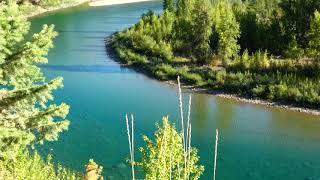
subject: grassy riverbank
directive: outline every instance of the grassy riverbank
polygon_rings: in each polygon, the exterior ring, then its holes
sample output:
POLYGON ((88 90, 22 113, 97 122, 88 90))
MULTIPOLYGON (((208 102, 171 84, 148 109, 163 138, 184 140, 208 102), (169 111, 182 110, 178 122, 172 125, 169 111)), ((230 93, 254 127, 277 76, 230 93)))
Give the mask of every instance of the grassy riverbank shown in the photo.
POLYGON ((220 67, 218 65, 216 69, 209 66, 200 68, 196 71, 190 71, 194 66, 188 66, 187 63, 180 59, 177 63, 170 64, 164 63, 157 63, 143 62, 143 59, 147 59, 147 56, 142 56, 138 54, 133 52, 129 49, 125 49, 124 47, 120 47, 114 39, 118 35, 112 35, 114 36, 107 39, 106 44, 108 51, 113 58, 121 63, 130 67, 137 71, 145 74, 152 78, 167 82, 170 84, 176 84, 176 78, 178 74, 181 77, 184 87, 190 89, 194 91, 217 95, 217 96, 230 99, 234 99, 238 101, 255 104, 277 107, 277 108, 286 109, 316 115, 320 115, 320 110, 316 108, 309 107, 304 107, 300 105, 295 103, 291 103, 284 101, 271 101, 267 99, 248 95, 244 94, 236 93, 227 89, 227 86, 219 85, 221 86, 215 85, 213 80, 208 78, 209 77, 216 79, 216 76, 219 72, 222 73, 226 72, 220 67), (177 67, 174 67, 178 64, 184 64, 177 67))
MULTIPOLYGON (((200 88, 222 91, 235 97, 241 97, 256 102, 261 102, 306 112, 313 112, 317 115, 320 105, 320 78, 319 74, 320 64, 318 60, 315 29, 319 23, 317 11, 310 14, 310 24, 304 27, 308 34, 304 37, 305 45, 289 40, 287 44, 283 44, 275 49, 269 44, 269 39, 275 38, 276 34, 261 32, 261 24, 254 26, 248 22, 248 14, 261 14, 260 10, 252 8, 255 4, 234 4, 224 3, 212 4, 204 0, 199 3, 195 2, 179 7, 165 5, 169 1, 164 1, 165 12, 161 15, 156 15, 151 12, 144 14, 137 24, 121 32, 116 33, 108 40, 107 44, 115 54, 122 62, 148 74, 160 80, 174 80, 179 74, 184 83, 200 88), (264 35, 266 40, 254 39, 262 42, 254 47, 246 33, 254 30, 259 32, 259 36, 264 35), (237 8, 242 7, 243 5, 248 12, 239 13, 237 8), (179 9, 183 7, 187 14, 179 14, 179 9), (250 31, 245 29, 249 25, 253 26, 250 31)), ((288 33, 278 38, 279 42, 287 39, 290 32, 285 29, 280 30, 288 33)), ((287 4, 279 4, 277 9, 269 11, 274 12, 279 9, 287 4)), ((278 19, 282 19, 284 25, 287 19, 279 15, 278 19)), ((271 20, 277 18, 269 15, 271 20)), ((275 19, 273 23, 278 23, 275 19)))

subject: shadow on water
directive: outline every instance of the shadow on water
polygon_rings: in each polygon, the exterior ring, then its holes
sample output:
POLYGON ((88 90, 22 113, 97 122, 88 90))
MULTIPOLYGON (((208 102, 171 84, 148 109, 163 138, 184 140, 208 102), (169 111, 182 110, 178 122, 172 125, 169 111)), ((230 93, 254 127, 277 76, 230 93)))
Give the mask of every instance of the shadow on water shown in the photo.
POLYGON ((118 68, 114 66, 98 65, 58 65, 41 65, 41 68, 57 71, 72 72, 85 72, 104 73, 122 73, 120 74, 127 73, 134 73, 130 70, 125 68, 118 68))

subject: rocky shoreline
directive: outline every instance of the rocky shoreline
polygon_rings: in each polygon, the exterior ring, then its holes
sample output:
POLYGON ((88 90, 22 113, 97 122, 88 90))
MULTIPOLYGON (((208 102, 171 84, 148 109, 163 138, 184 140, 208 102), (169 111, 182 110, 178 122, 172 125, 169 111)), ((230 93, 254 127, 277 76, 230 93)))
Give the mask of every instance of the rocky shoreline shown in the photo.
MULTIPOLYGON (((261 105, 269 107, 273 107, 282 109, 287 110, 309 114, 317 116, 320 116, 320 110, 318 109, 313 109, 301 107, 296 106, 288 104, 277 102, 271 102, 266 100, 249 98, 238 96, 233 94, 229 94, 222 91, 209 89, 207 88, 198 88, 194 86, 186 85, 182 85, 182 88, 188 89, 194 92, 204 93, 214 95, 218 97, 235 100, 235 101, 252 104, 261 105)), ((164 82, 175 86, 178 84, 174 81, 166 81, 164 82)))

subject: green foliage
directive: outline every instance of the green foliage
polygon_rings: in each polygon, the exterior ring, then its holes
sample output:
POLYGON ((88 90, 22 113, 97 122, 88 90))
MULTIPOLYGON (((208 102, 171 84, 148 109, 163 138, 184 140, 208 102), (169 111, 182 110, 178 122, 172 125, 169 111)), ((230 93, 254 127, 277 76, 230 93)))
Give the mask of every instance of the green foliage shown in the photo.
POLYGON ((164 0, 163 3, 163 8, 165 11, 174 12, 175 8, 174 2, 175 4, 174 0, 164 0))
MULTIPOLYGON (((319 96, 320 46, 320 13, 316 10, 320 9, 320 0, 256 0, 252 1, 230 0, 198 0, 177 0, 177 10, 172 11, 167 10, 161 15, 157 15, 151 12, 144 14, 137 24, 125 31, 116 34, 112 40, 113 48, 119 57, 127 63, 137 66, 161 80, 167 80, 176 79, 178 74, 185 83, 199 86, 212 87, 245 96, 260 98, 275 101, 281 101, 307 107, 319 108, 319 96), (318 60, 310 63, 313 59, 318 60)), ((172 1, 166 1, 165 4, 172 1)))
POLYGON ((177 13, 178 17, 185 19, 186 19, 190 18, 191 12, 193 8, 193 3, 194 5, 195 0, 177 0, 177 13))
POLYGON ((36 152, 33 154, 29 154, 27 150, 22 152, 19 152, 14 160, 6 160, 0 161, 0 179, 13 180, 69 180, 82 179, 82 175, 71 171, 67 169, 62 167, 61 165, 57 165, 52 162, 52 156, 48 155, 47 159, 43 160, 40 155, 36 152))
POLYGON ((170 179, 170 173, 173 180, 174 179, 183 179, 185 173, 190 175, 190 179, 199 179, 204 170, 204 166, 198 165, 199 158, 197 154, 197 150, 193 148, 185 152, 184 152, 183 148, 182 135, 177 132, 174 126, 170 125, 168 118, 163 118, 162 126, 157 126, 157 130, 154 135, 156 139, 152 140, 148 138, 149 137, 144 136, 144 140, 146 143, 146 148, 140 148, 140 152, 142 153, 142 157, 141 161, 137 165, 143 169, 145 175, 145 179, 149 180, 158 179, 170 179), (187 166, 184 165, 184 161, 185 155, 187 158, 187 166), (190 152, 190 158, 188 157, 190 152), (171 168, 171 174, 170 171, 170 166, 171 168))
POLYGON ((194 8, 192 12, 192 33, 190 34, 189 35, 192 40, 191 42, 193 46, 192 51, 192 56, 194 56, 197 62, 201 64, 206 64, 209 59, 210 61, 210 55, 211 55, 209 43, 211 34, 212 33, 211 29, 212 25, 210 10, 210 4, 208 0, 197 0, 195 3, 194 8))
POLYGON ((270 61, 268 58, 268 54, 266 51, 263 53, 260 51, 258 51, 251 56, 248 54, 248 50, 245 50, 242 55, 242 56, 237 58, 231 65, 230 63, 228 68, 229 68, 233 66, 234 69, 249 70, 259 70, 268 69, 270 66, 270 61))
POLYGON ((127 63, 129 65, 135 65, 147 63, 147 57, 134 52, 133 51, 129 49, 117 48, 116 52, 123 62, 127 63))
POLYGON ((308 44, 308 48, 310 56, 314 58, 319 61, 320 59, 320 14, 317 10, 316 12, 315 10, 314 17, 311 18, 310 31, 309 29, 308 36, 309 41, 308 44))
POLYGON ((172 66, 168 64, 160 64, 158 65, 152 68, 154 69, 152 70, 154 75, 159 78, 159 79, 164 80, 172 79, 176 77, 178 73, 177 68, 175 68, 172 66))
POLYGON ((213 33, 212 42, 216 42, 216 44, 213 44, 212 47, 223 59, 224 60, 228 60, 228 59, 236 56, 240 48, 241 47, 237 44, 237 40, 240 36, 239 25, 235 18, 235 16, 232 9, 232 6, 224 1, 222 1, 216 5, 215 6, 212 12, 213 20, 213 33))
POLYGON ((239 41, 242 49, 247 49, 252 52, 262 49, 263 50, 267 50, 275 54, 281 54, 286 47, 287 44, 284 44, 283 39, 283 34, 284 34, 281 21, 282 11, 279 7, 279 0, 259 0, 257 1, 245 1, 244 3, 240 3, 234 6, 234 10, 237 20, 240 24, 240 28, 241 34, 239 41))
POLYGON ((63 103, 59 105, 49 104, 49 101, 53 99, 52 91, 58 88, 62 87, 62 78, 59 77, 48 82, 46 82, 40 69, 36 64, 42 64, 47 63, 46 55, 49 49, 53 47, 52 40, 57 34, 54 30, 53 26, 45 26, 38 34, 34 34, 29 42, 24 42, 24 37, 29 29, 30 25, 22 14, 18 10, 17 5, 14 4, 10 5, 2 5, 0 8, 0 50, 0 83, 2 88, 0 91, 0 117, 1 121, 0 126, 0 157, 12 159, 18 151, 33 143, 37 142, 41 143, 46 140, 49 141, 57 140, 59 133, 68 128, 69 123, 65 118, 68 113, 69 107, 63 103))
POLYGON ((156 41, 151 37, 147 35, 143 35, 135 31, 130 30, 125 33, 120 33, 113 42, 117 42, 118 43, 113 46, 118 46, 129 47, 135 52, 152 57, 158 58, 162 61, 170 61, 173 57, 172 49, 170 44, 168 44, 164 41, 160 41, 158 42, 156 41))
POLYGON ((303 48, 307 48, 306 47, 308 43, 306 33, 307 33, 310 26, 310 20, 313 15, 315 11, 320 9, 320 1, 318 0, 283 0, 280 2, 280 6, 283 12, 283 17, 282 15, 281 21, 283 24, 284 30, 285 32, 284 39, 282 39, 288 43, 294 40, 294 39, 299 43, 299 47, 303 48))
POLYGON ((103 180, 103 176, 101 175, 102 173, 103 167, 98 165, 98 164, 95 163, 93 159, 90 159, 87 165, 86 166, 86 174, 84 178, 84 180, 103 180))
POLYGON ((177 5, 178 3, 177 9, 176 18, 174 22, 173 31, 173 42, 172 42, 175 52, 184 56, 189 57, 192 55, 193 44, 192 43, 193 38, 189 35, 193 33, 193 31, 192 12, 194 8, 194 1, 192 0, 178 0, 177 5))
POLYGON ((148 13, 143 15, 139 20, 137 24, 133 27, 134 31, 140 34, 144 35, 149 36, 158 42, 163 41, 168 41, 171 39, 174 19, 175 18, 174 14, 168 11, 164 11, 166 12, 161 16, 156 15, 152 12, 151 11, 148 13))
POLYGON ((285 52, 286 57, 297 60, 301 59, 304 55, 304 49, 300 48, 298 43, 297 42, 297 41, 294 37, 293 40, 289 42, 287 50, 285 52))

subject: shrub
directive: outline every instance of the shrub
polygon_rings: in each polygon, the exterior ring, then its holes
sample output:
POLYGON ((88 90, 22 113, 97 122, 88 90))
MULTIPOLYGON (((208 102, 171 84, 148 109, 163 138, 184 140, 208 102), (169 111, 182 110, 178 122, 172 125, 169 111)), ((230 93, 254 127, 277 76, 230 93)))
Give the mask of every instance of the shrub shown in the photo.
POLYGON ((153 68, 153 73, 160 79, 165 80, 175 78, 177 76, 177 72, 176 68, 175 68, 172 66, 168 64, 160 64, 153 68))
POLYGON ((69 180, 82 179, 82 175, 78 173, 74 172, 62 167, 61 165, 55 165, 52 161, 52 156, 48 155, 47 159, 43 160, 37 152, 30 154, 27 150, 18 154, 15 160, 6 160, 0 161, 0 179, 15 180, 35 180, 33 179, 42 180, 69 180))
POLYGON ((173 179, 179 179, 180 176, 183 177, 184 173, 190 174, 190 179, 199 179, 204 170, 204 166, 198 165, 199 158, 197 154, 197 150, 195 148, 191 148, 190 151, 184 151, 183 149, 182 134, 178 133, 173 125, 170 124, 167 118, 163 118, 162 126, 157 125, 157 130, 154 134, 155 139, 153 141, 146 136, 143 137, 146 144, 146 148, 140 148, 140 152, 142 153, 142 159, 137 165, 143 169, 145 176, 145 180, 162 179, 170 179, 170 173, 172 178, 173 179), (186 169, 184 163, 184 156, 188 157, 188 152, 190 155, 190 159, 188 158, 187 165, 186 169))

